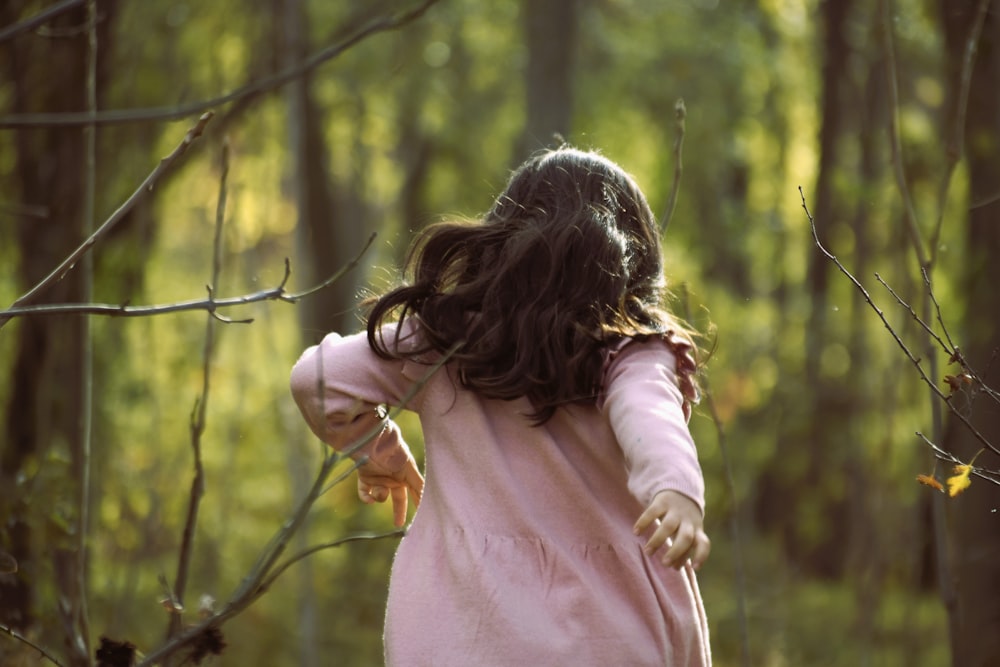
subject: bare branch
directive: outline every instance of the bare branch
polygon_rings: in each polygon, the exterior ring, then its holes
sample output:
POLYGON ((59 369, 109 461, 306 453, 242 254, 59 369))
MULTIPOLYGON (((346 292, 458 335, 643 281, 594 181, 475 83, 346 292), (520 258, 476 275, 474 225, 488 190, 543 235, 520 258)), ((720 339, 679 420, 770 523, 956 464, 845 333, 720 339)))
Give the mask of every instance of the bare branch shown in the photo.
MULTIPOLYGON (((743 545, 740 528, 740 518, 739 501, 732 469, 732 463, 729 451, 727 434, 711 388, 708 375, 702 372, 699 383, 702 391, 702 401, 707 407, 715 429, 725 473, 725 484, 731 500, 729 529, 733 545, 733 553, 736 582, 737 610, 741 649, 741 666, 748 667, 752 664, 751 658, 748 622, 746 608, 746 585, 743 558, 743 545)), ((691 322, 689 295, 686 284, 682 288, 682 301, 685 321, 691 322)))
MULTIPOLYGON (((922 433, 918 431, 916 435, 921 439, 931 448, 935 456, 938 460, 950 463, 965 465, 965 462, 960 459, 950 452, 943 449, 936 445, 922 433)), ((970 470, 971 474, 994 484, 1000 485, 1000 471, 987 469, 980 467, 972 466, 970 470)))
MULTIPOLYGON (((959 348, 952 344, 949 336, 947 342, 934 332, 928 323, 924 321, 906 301, 876 273, 875 277, 898 302, 902 306, 909 312, 914 320, 918 322, 927 335, 940 346, 944 353, 948 355, 951 362, 959 364, 963 371, 971 380, 979 391, 1000 402, 1000 394, 988 386, 977 371, 970 366, 959 348)), ((925 272, 925 281, 928 297, 937 308, 937 318, 947 336, 947 331, 940 313, 940 308, 925 272)))
POLYGON ((35 15, 25 20, 11 25, 0 31, 0 42, 3 42, 25 32, 29 31, 41 25, 62 13, 79 5, 87 0, 64 0, 49 7, 35 15))
POLYGON ((189 129, 181 143, 168 155, 161 159, 159 163, 127 200, 95 231, 75 250, 68 256, 45 278, 16 300, 9 309, 0 312, 0 329, 12 318, 20 314, 18 310, 33 302, 48 287, 62 279, 76 264, 80 259, 117 225, 147 192, 151 191, 160 177, 188 148, 202 133, 213 114, 209 112, 202 115, 196 124, 189 129))
POLYGON ((46 650, 25 637, 15 630, 3 624, 0 624, 0 629, 14 639, 29 646, 40 653, 40 655, 48 660, 53 664, 58 666, 63 667, 62 663, 53 656, 46 650))
POLYGON ((361 258, 372 244, 377 235, 376 233, 372 233, 359 253, 347 264, 321 283, 315 286, 300 292, 285 295, 282 300, 294 303, 323 289, 334 283, 349 271, 356 267, 361 258))
MULTIPOLYGON (((92 490, 92 452, 94 409, 94 350, 92 324, 89 319, 81 323, 79 397, 80 395, 79 444, 74 447, 76 462, 73 473, 76 478, 78 510, 76 542, 75 577, 76 593, 70 598, 73 616, 71 651, 76 653, 71 662, 88 662, 91 650, 88 598, 88 554, 90 527, 90 510, 92 490)), ((91 125, 83 128, 85 148, 84 173, 84 188, 81 236, 90 236, 94 233, 96 210, 97 146, 97 128, 91 125)), ((97 112, 98 26, 97 0, 88 0, 86 4, 86 34, 87 38, 85 87, 87 111, 92 115, 97 112)), ((82 300, 93 299, 94 271, 93 255, 86 254, 81 258, 79 273, 82 300)))
POLYGON ((685 131, 686 107, 683 99, 678 99, 675 105, 675 140, 673 149, 674 159, 674 171, 672 184, 665 212, 660 225, 661 234, 666 232, 673 214, 679 192, 682 170, 682 148, 685 131))
MULTIPOLYGON (((321 490, 320 495, 324 495, 334 487, 348 478, 356 471, 367 463, 369 459, 363 455, 353 461, 352 465, 341 473, 328 483, 326 487, 321 490)), ((349 455, 349 452, 344 452, 345 455, 349 455)), ((384 420, 379 424, 385 424, 384 420)), ((361 443, 362 446, 367 443, 361 443)))
POLYGON ((939 185, 937 218, 931 236, 930 251, 932 264, 936 255, 943 223, 947 197, 954 171, 963 154, 965 125, 972 74, 975 58, 983 27, 991 0, 980 0, 966 43, 966 47, 959 79, 956 100, 955 115, 952 121, 952 130, 945 152, 945 172, 939 185))
POLYGON ((889 5, 890 0, 880 0, 882 27, 887 72, 886 77, 889 96, 889 134, 893 168, 898 190, 904 206, 906 227, 920 267, 929 267, 929 262, 917 221, 917 217, 904 171, 899 125, 899 98, 896 61, 894 51, 891 12, 889 5))
MULTIPOLYGON (((361 258, 371 245, 377 235, 373 233, 355 258, 321 283, 300 292, 290 293, 284 290, 291 273, 289 260, 285 259, 285 271, 281 283, 275 287, 234 297, 216 298, 210 288, 208 298, 191 300, 165 304, 137 306, 94 303, 86 304, 47 304, 13 307, 0 311, 0 324, 6 318, 68 314, 97 315, 117 317, 146 317, 187 311, 204 310, 214 314, 217 309, 268 301, 279 301, 294 303, 334 283, 347 272, 356 267, 361 258)), ((216 319, 226 323, 246 324, 254 322, 253 318, 233 320, 216 315, 216 319)))
MULTIPOLYGON (((387 412, 372 428, 340 452, 334 451, 325 455, 313 484, 305 496, 301 499, 293 512, 264 548, 258 558, 237 589, 223 607, 196 624, 188 627, 158 648, 145 656, 137 667, 145 667, 159 663, 179 650, 208 628, 218 627, 247 608, 267 590, 265 583, 269 584, 290 565, 309 554, 297 554, 278 567, 278 561, 294 535, 301 526, 312 506, 325 489, 327 479, 336 465, 355 452, 381 432, 386 421, 397 415, 436 372, 449 361, 460 344, 454 346, 437 361, 410 389, 391 413, 387 412)), ((398 533, 394 530, 383 537, 393 536, 398 533)))
MULTIPOLYGON (((925 268, 922 272, 923 281, 927 290, 927 295, 934 307, 937 321, 947 342, 944 348, 954 351, 958 349, 951 338, 948 328, 943 319, 940 305, 935 296, 929 272, 925 268)), ((928 333, 933 335, 933 332, 927 329, 928 333)))
POLYGON ((406 533, 406 528, 401 528, 381 533, 359 533, 326 543, 315 545, 297 553, 275 568, 272 574, 261 583, 260 590, 261 595, 268 590, 279 576, 295 563, 319 551, 334 548, 350 543, 360 541, 370 541, 394 537, 403 537, 406 533))
POLYGON ((894 297, 898 304, 904 307, 930 338, 938 344, 945 353, 951 355, 954 351, 954 347, 948 344, 934 331, 932 327, 919 316, 911 305, 908 303, 876 272, 874 275, 877 281, 894 297))
POLYGON ((921 364, 921 360, 915 357, 888 321, 882 310, 875 304, 867 290, 839 260, 836 256, 829 252, 819 240, 814 219, 807 205, 801 185, 799 191, 803 208, 810 223, 815 245, 824 255, 833 262, 840 271, 856 288, 862 295, 869 306, 877 315, 898 345, 918 371, 920 377, 929 388, 934 396, 943 401, 950 413, 961 421, 975 438, 986 448, 1000 455, 1000 448, 991 443, 987 438, 974 427, 970 420, 953 405, 949 398, 926 373, 921 364))
MULTIPOLYGON (((192 554, 200 504, 205 491, 205 476, 202 458, 201 438, 205 430, 209 394, 216 319, 214 310, 210 310, 207 318, 202 361, 202 390, 191 418, 190 435, 193 458, 194 473, 189 494, 188 505, 178 559, 177 573, 174 583, 172 599, 183 606, 192 554)), ((229 153, 228 144, 224 142, 222 147, 219 191, 216 214, 211 276, 208 288, 210 299, 213 290, 218 284, 221 271, 222 235, 227 199, 227 180, 229 169, 229 153)), ((167 637, 175 636, 181 630, 181 619, 179 614, 172 614, 169 619, 167 637)))
POLYGON ((801 200, 801 204, 809 220, 814 243, 823 255, 833 262, 843 275, 849 279, 874 311, 907 357, 918 369, 922 376, 926 379, 924 372, 920 365, 920 361, 913 354, 901 339, 888 321, 882 310, 874 303, 870 294, 866 289, 840 261, 840 260, 823 246, 818 236, 814 218, 808 208, 802 187, 798 187, 801 200))
POLYGON ((296 65, 285 69, 273 75, 246 84, 225 94, 210 99, 177 106, 111 110, 103 111, 93 116, 87 113, 25 113, 0 116, 0 129, 27 127, 71 126, 120 124, 130 122, 161 120, 180 120, 210 109, 215 109, 231 102, 270 92, 315 69, 322 64, 338 56, 358 43, 375 34, 400 28, 420 17, 439 0, 425 0, 416 7, 397 16, 384 17, 369 24, 345 39, 318 52, 296 65))

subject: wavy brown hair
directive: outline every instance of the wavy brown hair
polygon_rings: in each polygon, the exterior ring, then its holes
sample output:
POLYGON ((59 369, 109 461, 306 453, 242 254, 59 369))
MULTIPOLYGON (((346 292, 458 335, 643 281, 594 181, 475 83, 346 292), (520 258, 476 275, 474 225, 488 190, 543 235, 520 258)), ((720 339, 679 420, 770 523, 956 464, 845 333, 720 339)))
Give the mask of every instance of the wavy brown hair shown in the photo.
MULTIPOLYGON (((532 402, 534 423, 544 423, 561 404, 594 401, 600 392, 607 349, 624 338, 660 335, 689 351, 694 349, 682 325, 665 309, 663 269, 658 224, 636 182, 613 162, 598 154, 565 147, 537 154, 517 169, 491 209, 477 222, 443 222, 428 227, 417 236, 405 262, 412 279, 375 300, 368 317, 368 340, 374 352, 385 358, 419 359, 431 352, 444 353, 461 341, 453 359, 461 385, 486 397, 507 400, 525 396, 532 402), (399 334, 390 345, 381 335, 383 323, 415 317, 422 343, 401 353, 399 334)), ((694 391, 689 372, 685 374, 687 397, 694 391)))

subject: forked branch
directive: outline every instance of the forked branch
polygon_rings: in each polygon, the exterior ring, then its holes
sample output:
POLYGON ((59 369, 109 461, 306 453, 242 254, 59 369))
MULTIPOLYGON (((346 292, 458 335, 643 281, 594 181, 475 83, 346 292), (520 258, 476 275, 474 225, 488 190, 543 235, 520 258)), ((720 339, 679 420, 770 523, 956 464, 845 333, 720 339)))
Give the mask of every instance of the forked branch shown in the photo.
POLYGON ((254 319, 228 320, 215 312, 219 309, 266 301, 279 301, 295 303, 334 283, 357 265, 376 237, 373 232, 357 256, 321 283, 299 292, 287 292, 286 285, 291 273, 290 262, 286 257, 283 277, 279 284, 274 287, 238 296, 216 298, 213 289, 209 288, 207 298, 163 304, 137 306, 94 303, 82 304, 71 303, 13 307, 0 311, 0 322, 5 318, 67 314, 96 315, 118 317, 143 317, 188 311, 201 310, 207 311, 227 323, 251 323, 254 319))
MULTIPOLYGON (((198 623, 185 628, 178 634, 150 653, 137 666, 145 667, 157 664, 187 646, 208 630, 220 627, 227 621, 242 612, 267 591, 277 578, 292 565, 313 553, 352 541, 400 536, 403 531, 395 531, 379 534, 364 534, 346 537, 336 541, 314 546, 293 555, 283 562, 279 563, 293 536, 301 526, 314 503, 326 491, 328 479, 334 468, 380 433, 388 420, 397 415, 436 372, 451 359, 459 345, 455 345, 441 357, 407 393, 400 401, 400 405, 384 415, 372 428, 343 450, 326 453, 312 486, 289 517, 260 553, 256 561, 228 601, 219 610, 210 613, 198 623)), ((361 457, 353 466, 363 465, 366 457, 361 457)))
POLYGON ((114 228, 156 184, 159 179, 202 133, 213 116, 212 112, 207 112, 201 116, 197 123, 188 130, 183 139, 173 151, 162 159, 126 201, 82 243, 71 253, 51 272, 27 292, 14 301, 11 307, 0 312, 0 329, 13 317, 34 312, 26 307, 49 287, 62 279, 79 261, 90 250, 114 228))
MULTIPOLYGON (((868 305, 876 314, 893 339, 916 369, 921 379, 931 391, 985 448, 1000 455, 1000 448, 990 442, 952 402, 949 395, 944 393, 937 385, 935 381, 928 376, 919 359, 913 353, 890 323, 882 310, 876 305, 867 289, 842 263, 836 256, 824 247, 819 239, 815 222, 806 202, 802 188, 799 187, 801 204, 809 221, 815 245, 826 258, 833 262, 837 268, 855 287, 861 294, 868 305)), ((939 337, 935 336, 935 340, 942 344, 945 351, 953 358, 962 354, 958 348, 948 345, 939 337)), ((996 477, 980 475, 984 478, 995 483, 1000 483, 996 477)), ((916 318, 918 322, 922 322, 921 318, 916 318)))

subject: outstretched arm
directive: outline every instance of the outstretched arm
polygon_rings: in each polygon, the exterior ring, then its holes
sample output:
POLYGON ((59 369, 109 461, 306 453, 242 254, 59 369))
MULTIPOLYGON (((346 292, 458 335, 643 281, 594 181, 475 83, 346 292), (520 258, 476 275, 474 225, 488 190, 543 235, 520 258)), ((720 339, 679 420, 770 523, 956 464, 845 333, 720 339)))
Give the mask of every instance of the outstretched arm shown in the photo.
POLYGON ((675 354, 660 340, 627 344, 612 362, 607 372, 604 406, 624 455, 628 474, 629 489, 644 508, 633 528, 638 535, 655 526, 645 545, 646 552, 651 555, 667 544, 661 560, 668 566, 680 568, 690 559, 697 569, 704 562, 710 550, 710 544, 703 526, 704 483, 694 443, 688 430, 683 397, 677 381, 675 354))

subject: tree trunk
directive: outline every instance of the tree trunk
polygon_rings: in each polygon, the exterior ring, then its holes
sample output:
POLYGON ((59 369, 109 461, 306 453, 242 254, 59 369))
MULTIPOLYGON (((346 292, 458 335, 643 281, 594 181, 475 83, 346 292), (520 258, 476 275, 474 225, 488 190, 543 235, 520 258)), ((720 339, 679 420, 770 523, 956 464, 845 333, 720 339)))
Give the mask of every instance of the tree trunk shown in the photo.
MULTIPOLYGON (((298 257, 305 262, 305 273, 313 284, 320 279, 316 253, 308 251, 309 245, 316 242, 316 234, 329 245, 330 204, 325 188, 327 174, 322 142, 312 147, 308 144, 322 138, 310 136, 314 124, 310 117, 315 115, 315 109, 309 93, 310 77, 306 76, 289 83, 285 97, 288 107, 288 129, 291 163, 291 176, 299 217, 297 228, 298 257), (309 152, 321 152, 318 160, 310 157, 309 152), (319 173, 311 176, 309 170, 319 168, 319 173)), ((312 559, 305 559, 298 574, 299 598, 297 607, 299 635, 298 660, 303 667, 319 666, 318 615, 312 559)), ((283 31, 285 67, 292 67, 305 58, 308 50, 307 9, 304 0, 277 0, 274 25, 281 26, 283 31)), ((307 489, 311 475, 311 459, 304 455, 304 447, 291 447, 288 453, 288 470, 294 489, 307 489)), ((320 327, 322 320, 312 303, 300 305, 300 319, 308 331, 320 327)), ((296 548, 302 550, 308 546, 311 520, 307 516, 295 537, 296 548)))
MULTIPOLYGON (((964 146, 969 177, 969 207, 963 282, 967 303, 961 347, 971 365, 985 375, 987 384, 997 387, 996 355, 1000 345, 1000 335, 995 318, 1000 311, 1000 261, 1000 124, 1000 22, 995 1, 986 17, 973 68, 965 128, 964 146)), ((1000 505, 1000 487, 975 479, 970 488, 949 504, 952 539, 954 580, 956 601, 953 646, 953 664, 971 667, 995 665, 1000 658, 1000 636, 996 632, 1000 619, 1000 523, 996 510, 1000 505)), ((947 51, 947 73, 953 101, 957 96, 957 86, 977 2, 973 0, 942 0, 940 7, 947 51)), ((970 409, 971 422, 991 443, 1000 443, 1000 409, 982 397, 970 409)), ((946 434, 946 447, 964 461, 969 461, 982 447, 963 426, 952 419, 946 434)), ((986 451, 976 459, 976 464, 992 469, 1000 469, 1000 457, 986 451)))
MULTIPOLYGON (((810 244, 807 280, 811 310, 807 325, 804 355, 805 385, 815 391, 812 403, 796 399, 802 410, 790 411, 777 440, 773 466, 767 467, 760 483, 757 511, 761 524, 777 533, 788 556, 808 572, 830 578, 839 576, 845 564, 848 543, 841 538, 846 532, 849 508, 845 497, 831 497, 820 482, 831 469, 858 469, 856 454, 843 446, 848 433, 838 417, 849 414, 854 399, 842 381, 832 381, 822 375, 821 360, 828 341, 828 322, 829 260, 810 244), (789 509, 787 498, 808 495, 810 501, 789 509), (824 528, 815 530, 818 521, 824 528)), ((831 226, 844 223, 847 214, 836 196, 833 184, 839 158, 838 147, 843 135, 848 56, 850 51, 846 29, 852 6, 851 0, 826 0, 821 7, 823 38, 822 93, 819 168, 814 196, 810 204, 821 240, 827 243, 831 226)))
MULTIPOLYGON (((849 47, 846 34, 847 22, 852 4, 851 0, 825 0, 821 7, 824 35, 823 46, 821 124, 819 139, 819 166, 812 207, 818 234, 825 245, 829 242, 831 225, 841 224, 845 214, 834 194, 833 184, 839 153, 838 146, 843 128, 844 94, 846 82, 849 47)), ((807 280, 812 306, 806 334, 807 345, 805 356, 807 382, 813 386, 820 386, 820 362, 826 342, 827 295, 831 262, 816 249, 811 249, 807 280)))
POLYGON ((573 67, 577 35, 577 0, 525 0, 520 7, 524 18, 525 41, 528 52, 528 62, 525 74, 526 94, 526 123, 516 151, 515 160, 519 162, 535 150, 553 144, 556 134, 568 139, 571 124, 573 100, 573 67))
MULTIPOLYGON (((892 534, 881 528, 874 518, 882 514, 886 505, 885 491, 877 484, 865 461, 866 428, 857 421, 851 420, 843 446, 850 456, 846 477, 848 486, 848 523, 853 527, 847 539, 846 565, 854 574, 855 625, 854 635, 860 647, 859 654, 865 662, 872 662, 872 650, 876 643, 875 629, 881 609, 881 601, 888 564, 900 557, 892 534)), ((855 242, 852 269, 856 276, 871 276, 872 259, 879 251, 872 236, 873 211, 867 189, 876 190, 883 181, 881 153, 886 103, 884 92, 885 60, 879 48, 870 57, 867 75, 858 90, 862 102, 858 107, 859 130, 857 134, 859 160, 858 169, 861 191, 856 200, 851 226, 855 242)), ((848 414, 864 414, 865 406, 872 405, 884 389, 884 373, 873 360, 873 345, 869 334, 871 311, 860 295, 852 292, 849 348, 854 405, 848 414)))
MULTIPOLYGON (((311 75, 306 75, 290 85, 288 94, 290 154, 292 163, 291 178, 298 210, 297 238, 300 273, 304 278, 301 288, 318 284, 351 261, 363 247, 368 234, 367 213, 358 182, 339 184, 334 181, 329 165, 329 155, 321 110, 311 94, 311 75)), ((299 306, 300 319, 308 340, 314 342, 325 333, 332 331, 350 334, 360 326, 355 314, 360 271, 348 274, 331 286, 312 296, 299 306)), ((305 41, 289 45, 290 53, 305 46, 305 41)))
MULTIPOLYGON (((0 622, 25 633, 40 625, 41 636, 53 645, 61 634, 69 665, 89 665, 85 610, 86 565, 79 548, 81 541, 80 473, 84 455, 84 395, 86 343, 83 320, 77 316, 13 321, 5 334, 14 336, 16 350, 11 376, 13 389, 5 407, 0 448, 0 513, 5 525, 0 534, 0 546, 18 560, 19 574, 0 578, 0 622), (56 600, 40 599, 33 588, 38 582, 51 578, 55 583, 56 600), (47 475, 34 475, 43 461, 47 475), (48 548, 45 554, 38 546, 44 543, 48 548)), ((86 149, 82 128, 38 128, 13 130, 17 205, 16 239, 19 251, 17 277, 24 292, 39 281, 81 242, 84 231, 86 149)), ((88 59, 87 9, 81 6, 57 16, 48 24, 59 37, 26 33, 5 41, 2 45, 11 83, 10 111, 78 112, 87 108, 85 67, 88 59)), ((54 302, 77 301, 87 296, 78 269, 48 290, 39 300, 54 302)), ((0 25, 10 25, 36 9, 36 2, 7 2, 0 5, 0 25)), ((99 4, 99 42, 108 40, 115 7, 111 1, 99 4)), ((98 89, 106 77, 105 56, 99 52, 98 89)))

